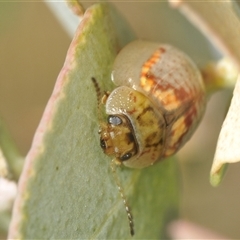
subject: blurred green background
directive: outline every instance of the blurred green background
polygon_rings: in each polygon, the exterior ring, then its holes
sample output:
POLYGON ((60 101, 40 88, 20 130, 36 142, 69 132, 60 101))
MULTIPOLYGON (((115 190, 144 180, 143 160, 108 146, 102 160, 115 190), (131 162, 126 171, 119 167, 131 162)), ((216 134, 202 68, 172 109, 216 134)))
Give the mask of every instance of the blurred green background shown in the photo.
MULTIPOLYGON (((44 2, 1 2, 0 7, 0 116, 4 119, 23 156, 27 153, 30 147, 33 136, 50 95, 59 72, 64 62, 65 57, 71 38, 66 32, 44 2)), ((240 238, 240 230, 239 226, 240 216, 240 191, 238 185, 240 178, 240 164, 231 165, 222 184, 216 188, 211 187, 209 180, 209 175, 218 135, 231 98, 231 91, 226 90, 213 95, 209 103, 205 117, 198 130, 192 139, 179 153, 179 162, 181 181, 179 185, 182 192, 180 206, 180 216, 231 238, 240 238)), ((173 44, 183 50, 191 56, 200 67, 207 61, 218 58, 219 54, 200 32, 196 29, 176 10, 169 8, 167 3, 140 2, 114 3, 117 8, 127 19, 139 38, 173 44)))

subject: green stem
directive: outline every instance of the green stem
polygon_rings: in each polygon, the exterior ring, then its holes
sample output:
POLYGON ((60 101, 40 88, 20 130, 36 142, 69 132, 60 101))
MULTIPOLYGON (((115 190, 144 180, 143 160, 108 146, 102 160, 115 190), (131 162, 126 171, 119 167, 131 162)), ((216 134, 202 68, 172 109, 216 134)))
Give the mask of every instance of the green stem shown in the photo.
POLYGON ((15 143, 7 130, 1 118, 0 119, 0 174, 2 173, 3 177, 4 177, 18 181, 19 178, 22 171, 24 160, 24 159, 20 154, 15 143))
POLYGON ((206 65, 202 70, 202 74, 205 84, 207 93, 210 95, 215 92, 222 89, 230 88, 234 88, 238 75, 238 71, 237 69, 230 60, 226 58, 222 58, 217 62, 212 62, 206 65))

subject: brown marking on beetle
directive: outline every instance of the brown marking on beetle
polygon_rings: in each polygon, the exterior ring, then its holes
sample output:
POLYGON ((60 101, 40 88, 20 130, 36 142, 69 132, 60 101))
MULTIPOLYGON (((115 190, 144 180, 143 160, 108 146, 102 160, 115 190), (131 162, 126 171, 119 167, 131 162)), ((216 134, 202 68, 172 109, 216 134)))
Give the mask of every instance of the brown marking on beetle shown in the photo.
POLYGON ((155 132, 151 133, 148 137, 146 137, 145 141, 145 145, 148 147, 155 146, 159 144, 155 142, 155 138, 157 137, 157 133, 155 132))
POLYGON ((129 95, 129 100, 133 101, 134 103, 138 100, 137 99, 134 93, 132 91, 129 95))
POLYGON ((169 134, 169 138, 167 144, 167 149, 164 155, 165 157, 171 155, 178 150, 179 147, 179 143, 181 143, 180 138, 182 141, 182 137, 187 133, 188 129, 185 123, 185 117, 184 115, 179 118, 179 119, 174 122, 172 126, 171 131, 169 134), (174 148, 174 152, 173 150, 174 148))
POLYGON ((152 144, 152 140, 158 135, 155 133, 153 133, 149 135, 145 140, 145 146, 148 147, 157 147, 159 145, 163 145, 163 139, 161 136, 159 140, 157 139, 154 140, 158 142, 153 142, 152 144))
POLYGON ((172 86, 169 87, 172 87, 174 90, 174 92, 177 99, 183 101, 187 98, 189 98, 189 95, 186 91, 184 87, 179 88, 177 89, 172 86))
POLYGON ((166 51, 166 49, 162 47, 161 47, 158 49, 162 52, 160 53, 165 53, 166 51))
POLYGON ((127 133, 126 134, 125 138, 127 143, 129 144, 133 142, 133 141, 137 141, 136 140, 132 132, 130 131, 127 133))
POLYGON ((143 111, 135 118, 138 120, 140 120, 143 115, 147 113, 146 112, 150 111, 153 112, 153 108, 149 106, 145 108, 143 108, 143 111))
POLYGON ((172 85, 158 78, 157 81, 154 75, 149 71, 148 72, 147 76, 142 77, 141 80, 141 85, 144 90, 150 94, 151 94, 156 98, 157 98, 159 102, 162 102, 163 106, 166 106, 168 110, 169 109, 174 109, 181 105, 183 102, 189 98, 189 94, 185 91, 183 87, 179 89, 177 89, 172 85), (160 83, 162 82, 163 84, 160 83))
MULTIPOLYGON (((190 100, 192 95, 193 97, 198 91, 194 85, 186 86, 182 87, 178 86, 177 88, 172 84, 171 84, 165 80, 155 76, 151 71, 151 68, 161 59, 161 55, 167 50, 161 47, 155 51, 152 55, 144 64, 141 71, 140 85, 143 89, 145 91, 150 94, 158 100, 163 106, 167 111, 172 111, 176 109, 185 103, 189 102, 189 98, 190 100)), ((183 65, 182 68, 185 72, 189 72, 189 69, 183 65)), ((173 74, 171 72, 167 75, 171 78, 173 78, 173 74)), ((179 71, 181 77, 183 72, 179 71)), ((172 59, 173 62, 177 60, 172 59)))
POLYGON ((143 110, 136 118, 140 126, 150 126, 154 124, 155 124, 155 123, 152 118, 148 118, 150 117, 146 115, 149 114, 155 115, 154 109, 152 107, 148 106, 149 107, 142 108, 143 110))
POLYGON ((150 70, 154 64, 155 65, 158 62, 161 56, 161 54, 165 52, 165 49, 161 48, 160 48, 156 50, 152 55, 143 65, 141 71, 140 85, 144 88, 142 89, 151 89, 151 85, 152 86, 156 83, 154 75, 151 74, 150 70))
POLYGON ((184 142, 184 138, 188 133, 191 128, 191 126, 198 113, 197 106, 196 108, 193 104, 188 110, 186 113, 184 113, 180 119, 174 123, 174 128, 172 128, 170 135, 170 137, 172 140, 167 147, 168 149, 165 154, 164 156, 169 156, 173 154, 175 152, 181 147, 183 142, 184 142))
POLYGON ((189 98, 189 95, 183 87, 177 89, 171 84, 164 82, 162 83, 164 84, 158 83, 161 82, 162 81, 158 79, 158 82, 154 88, 151 93, 157 98, 165 104, 170 104, 175 103, 179 104, 183 102, 189 98), (165 97, 161 97, 164 96, 165 94, 165 97))
POLYGON ((185 123, 187 127, 188 128, 189 128, 194 120, 195 116, 196 118, 197 112, 197 108, 196 110, 195 106, 192 106, 189 110, 185 116, 185 123))
POLYGON ((126 111, 128 114, 132 115, 136 112, 138 111, 134 108, 134 110, 133 108, 130 112, 130 110, 126 111))
POLYGON ((140 157, 147 153, 151 152, 151 149, 149 148, 147 148, 147 150, 142 151, 139 157, 140 157))

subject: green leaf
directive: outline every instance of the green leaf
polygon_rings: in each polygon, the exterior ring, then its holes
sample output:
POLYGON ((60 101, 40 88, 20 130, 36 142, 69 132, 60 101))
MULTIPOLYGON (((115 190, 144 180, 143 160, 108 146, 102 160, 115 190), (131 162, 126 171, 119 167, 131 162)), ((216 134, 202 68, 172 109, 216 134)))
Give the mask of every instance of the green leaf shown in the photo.
MULTIPOLYGON (((95 77, 104 90, 111 90, 112 85, 110 79, 111 67, 114 59, 120 48, 133 39, 132 34, 116 11, 105 4, 97 4, 87 10, 70 46, 65 63, 58 77, 55 87, 35 136, 32 147, 28 154, 19 185, 19 194, 15 203, 9 234, 9 239, 59 239, 63 238, 94 239, 126 239, 130 237, 128 222, 123 203, 116 186, 110 168, 110 159, 102 153, 99 144, 98 128, 97 103, 96 94, 90 77, 95 77)), ((165 225, 175 216, 178 202, 177 171, 174 159, 169 159, 161 163, 143 170, 137 170, 122 168, 117 170, 133 213, 136 233, 134 238, 157 239, 164 236, 165 225)))

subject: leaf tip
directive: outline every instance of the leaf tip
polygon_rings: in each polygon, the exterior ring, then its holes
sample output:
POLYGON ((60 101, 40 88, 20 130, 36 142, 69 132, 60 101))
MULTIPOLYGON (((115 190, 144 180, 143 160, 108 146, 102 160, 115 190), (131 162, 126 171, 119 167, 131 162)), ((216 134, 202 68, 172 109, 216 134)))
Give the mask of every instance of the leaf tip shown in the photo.
POLYGON ((66 2, 68 6, 76 16, 83 17, 85 10, 81 3, 77 0, 66 0, 66 2))
POLYGON ((221 182, 225 174, 228 164, 224 163, 226 164, 223 164, 216 169, 217 168, 213 169, 212 170, 210 174, 210 182, 213 187, 218 187, 221 182))

